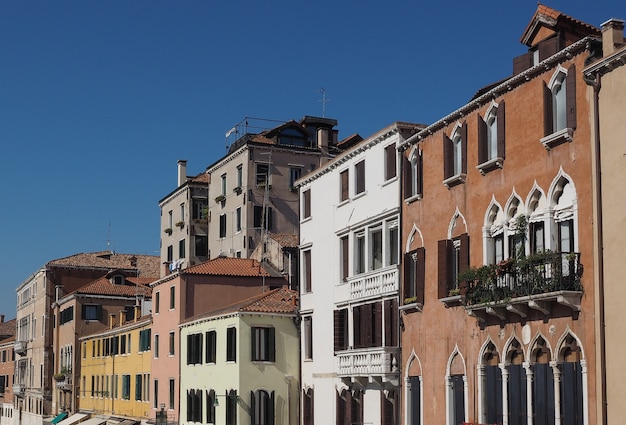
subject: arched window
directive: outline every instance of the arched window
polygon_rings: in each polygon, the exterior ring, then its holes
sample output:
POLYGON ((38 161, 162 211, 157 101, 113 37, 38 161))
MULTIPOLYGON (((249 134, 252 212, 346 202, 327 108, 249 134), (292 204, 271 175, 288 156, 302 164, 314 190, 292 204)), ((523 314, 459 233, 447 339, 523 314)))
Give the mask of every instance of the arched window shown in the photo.
POLYGON ((274 390, 270 393, 264 390, 258 390, 255 392, 251 392, 251 403, 252 425, 274 425, 274 390))
POLYGON ((565 338, 559 352, 559 357, 561 373, 560 381, 561 403, 561 419, 564 424, 580 425, 584 424, 584 393, 582 365, 583 360, 582 355, 582 351, 578 344, 577 340, 569 333, 565 338))
POLYGON ((548 83, 544 83, 544 137, 540 140, 548 150, 565 141, 571 141, 576 127, 576 73, 575 66, 571 65, 567 70, 559 66, 548 83))
POLYGON ((536 341, 531 352, 531 360, 533 364, 533 388, 532 401, 534 421, 533 425, 550 425, 554 424, 555 410, 554 376, 552 367, 550 364, 551 358, 551 354, 545 340, 540 336, 536 341))
POLYGON ((499 355, 494 344, 490 341, 484 351, 481 358, 482 383, 482 396, 481 400, 482 404, 483 418, 482 422, 491 424, 502 423, 503 419, 502 380, 502 372, 499 365, 500 361, 499 355))
POLYGON ((508 423, 511 425, 525 425, 527 422, 527 386, 526 388, 527 379, 526 372, 523 366, 524 358, 524 354, 521 345, 517 339, 513 339, 508 348, 506 354, 506 367, 508 380, 507 385, 507 404, 509 419, 508 423))
POLYGON ((456 424, 464 423, 466 419, 465 415, 466 405, 465 401, 466 391, 466 380, 464 360, 457 348, 452 354, 448 363, 447 384, 448 402, 447 411, 449 415, 447 423, 456 424))

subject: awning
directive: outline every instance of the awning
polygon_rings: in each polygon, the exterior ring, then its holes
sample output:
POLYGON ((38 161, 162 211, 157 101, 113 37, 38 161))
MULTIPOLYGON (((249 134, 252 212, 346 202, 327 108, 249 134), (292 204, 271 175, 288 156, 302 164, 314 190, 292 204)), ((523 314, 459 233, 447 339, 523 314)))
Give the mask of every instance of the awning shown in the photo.
POLYGON ((97 417, 93 417, 91 418, 86 420, 82 422, 80 422, 80 425, 101 425, 107 422, 107 418, 97 417))
POLYGON ((68 413, 66 412, 62 412, 53 419, 52 419, 51 423, 54 424, 56 424, 67 417, 68 415, 68 413))
POLYGON ((88 414, 79 413, 75 413, 69 417, 60 421, 55 425, 71 425, 75 424, 88 416, 88 414))

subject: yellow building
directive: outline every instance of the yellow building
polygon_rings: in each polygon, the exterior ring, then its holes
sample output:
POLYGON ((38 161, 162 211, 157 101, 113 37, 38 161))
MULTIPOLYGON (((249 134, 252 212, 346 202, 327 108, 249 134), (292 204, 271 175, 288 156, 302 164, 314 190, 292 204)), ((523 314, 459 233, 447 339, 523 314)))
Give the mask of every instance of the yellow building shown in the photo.
POLYGON ((97 414, 142 420, 147 420, 150 408, 151 330, 152 320, 150 316, 141 317, 129 322, 125 321, 124 313, 117 321, 116 315, 111 315, 109 329, 80 339, 81 345, 80 357, 81 373, 79 388, 80 405, 82 411, 91 411, 97 414))

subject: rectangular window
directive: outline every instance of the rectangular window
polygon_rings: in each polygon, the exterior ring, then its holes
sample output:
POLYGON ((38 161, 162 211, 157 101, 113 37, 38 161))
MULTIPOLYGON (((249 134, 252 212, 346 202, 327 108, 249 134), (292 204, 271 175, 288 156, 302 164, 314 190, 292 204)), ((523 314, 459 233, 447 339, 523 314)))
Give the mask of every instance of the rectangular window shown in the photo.
POLYGON ((186 204, 182 203, 180 205, 180 221, 184 222, 185 220, 185 205, 186 204))
POLYGON ((345 170, 340 173, 340 201, 345 201, 349 199, 349 170, 345 170))
POLYGON ((238 188, 242 188, 243 186, 243 169, 242 165, 238 165, 240 166, 237 166, 237 186, 238 188))
POLYGON ((169 334, 169 349, 168 354, 171 356, 175 354, 175 335, 174 331, 171 331, 169 334))
POLYGON ((173 212, 170 210, 168 213, 168 228, 172 229, 173 225, 173 212))
POLYGON ((502 261, 504 260, 504 235, 501 233, 493 237, 494 247, 494 256, 492 262, 492 264, 497 264, 502 261))
POLYGON ((269 231, 273 231, 273 211, 271 207, 267 207, 263 208, 263 206, 255 206, 253 211, 254 215, 254 221, 253 226, 257 229, 266 229, 269 231))
POLYGON ((135 400, 142 400, 142 382, 143 376, 140 374, 136 374, 135 379, 135 400))
POLYGON ((405 254, 404 267, 404 284, 403 288, 404 304, 418 303, 423 304, 424 300, 425 263, 425 251, 423 246, 405 254))
POLYGON ((195 255, 198 257, 206 257, 208 254, 208 240, 207 236, 203 235, 196 235, 194 237, 195 251, 195 255))
POLYGON ((154 393, 153 400, 153 408, 155 408, 155 409, 159 407, 158 390, 158 381, 156 378, 154 381, 154 390, 153 395, 154 393))
POLYGON ((151 349, 151 329, 144 329, 139 332, 139 352, 148 351, 151 349))
POLYGON ((534 222, 529 223, 530 243, 530 248, 532 253, 535 254, 544 251, 545 247, 545 240, 544 221, 534 222))
POLYGON ((242 224, 241 219, 242 221, 241 211, 242 213, 241 207, 237 207, 235 213, 236 231, 239 232, 242 230, 242 224))
POLYGON ((349 275, 349 236, 345 235, 340 238, 340 243, 341 265, 341 281, 346 282, 349 275))
POLYGON ((185 239, 183 239, 179 241, 179 258, 185 258, 186 254, 185 249, 185 239))
POLYGON ((365 259, 366 255, 365 246, 365 232, 360 232, 355 235, 355 248, 354 252, 355 256, 354 266, 355 270, 354 269, 355 274, 360 274, 366 272, 366 264, 365 259))
POLYGON ((362 160, 355 165, 355 194, 359 194, 365 192, 365 160, 362 160))
POLYGON ((396 177, 396 161, 397 155, 396 151, 395 144, 392 144, 385 147, 385 180, 389 180, 396 177))
POLYGON ((131 399, 130 398, 130 382, 131 376, 129 375, 122 375, 122 399, 127 400, 131 399))
POLYGON ((292 188, 295 186, 295 182, 299 179, 300 179, 302 172, 302 168, 300 167, 290 167, 290 176, 289 187, 292 188))
POLYGON ((154 335, 154 358, 158 358, 159 356, 159 335, 157 334, 158 335, 154 335))
POLYGON ((562 221, 557 223, 558 228, 559 246, 559 252, 563 253, 567 253, 574 252, 574 232, 573 219, 562 221))
POLYGON ((224 175, 221 175, 221 194, 222 196, 226 196, 227 184, 226 174, 222 174, 224 175))
POLYGON ((259 187, 264 187, 268 184, 270 184, 269 171, 270 171, 269 164, 261 163, 256 163, 256 185, 259 187))
POLYGON ((101 312, 102 310, 100 306, 98 305, 83 305, 82 308, 82 316, 83 320, 99 320, 101 316, 101 312))
POLYGON ((345 309, 335 310, 333 313, 334 345, 334 352, 346 350, 348 346, 348 310, 344 308, 345 309))
POLYGON ((312 349, 313 345, 312 322, 312 316, 305 316, 303 319, 303 328, 304 360, 313 360, 313 351, 312 349))
POLYGON ((187 335, 187 364, 189 365, 202 364, 202 340, 203 334, 199 333, 187 335))
POLYGON ((395 265, 399 263, 399 231, 397 221, 395 221, 388 224, 387 230, 388 234, 386 245, 387 249, 387 265, 395 265))
POLYGON ((381 268, 383 265, 383 251, 382 228, 378 227, 370 230, 370 266, 371 270, 375 270, 381 268))
POLYGON ((173 286, 171 287, 170 288, 170 310, 171 310, 175 308, 175 287, 173 286))
POLYGON ((236 349, 237 345, 236 336, 236 328, 231 327, 227 329, 226 361, 236 361, 236 349))
POLYGON ((207 199, 199 199, 193 198, 193 204, 192 219, 198 220, 202 220, 207 218, 207 199))
POLYGON ((155 305, 154 310, 155 308, 155 314, 158 314, 160 311, 160 292, 156 291, 158 292, 155 292, 155 305))
POLYGON ((169 379, 169 399, 168 408, 173 411, 175 404, 175 379, 169 379))
POLYGON ((225 238, 226 236, 226 227, 227 223, 226 220, 226 214, 221 214, 219 218, 219 237, 221 238, 225 238))
POLYGON ((126 354, 126 335, 121 335, 120 338, 121 338, 120 345, 120 354, 126 354))
POLYGON ((304 250, 303 253, 302 275, 303 279, 303 285, 304 291, 308 293, 312 291, 312 276, 311 269, 312 265, 311 260, 311 250, 304 250))
POLYGON ((209 364, 210 363, 216 363, 216 340, 217 342, 216 335, 216 331, 207 331, 205 334, 206 343, 205 354, 205 363, 209 364))
POLYGON ((252 327, 252 361, 262 361, 275 362, 275 329, 272 327, 252 327))
POLYGON ((310 189, 308 189, 302 192, 302 214, 303 218, 307 218, 311 216, 311 193, 310 189))
POLYGON ((168 262, 172 262, 173 260, 173 246, 171 245, 170 244, 167 248, 167 260, 168 262))

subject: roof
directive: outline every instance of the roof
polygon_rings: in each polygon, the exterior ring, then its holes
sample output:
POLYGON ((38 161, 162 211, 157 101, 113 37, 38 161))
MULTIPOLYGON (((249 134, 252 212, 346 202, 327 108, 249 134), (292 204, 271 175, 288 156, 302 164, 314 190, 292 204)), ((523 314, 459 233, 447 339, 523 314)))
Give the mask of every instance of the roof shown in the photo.
POLYGON ((121 254, 110 251, 101 251, 99 252, 81 253, 51 261, 46 264, 47 267, 74 268, 95 269, 103 269, 107 270, 118 269, 138 271, 140 276, 147 277, 158 278, 160 258, 158 256, 134 254, 121 254))
POLYGON ((114 296, 123 296, 132 297, 139 295, 150 297, 151 295, 151 288, 147 285, 153 281, 153 279, 147 278, 143 278, 125 277, 125 284, 116 284, 106 277, 102 277, 88 284, 71 293, 74 294, 91 295, 114 296))
POLYGON ((187 177, 189 181, 193 182, 194 183, 208 183, 209 179, 207 174, 204 172, 192 177, 187 177))
POLYGON ((271 277, 271 275, 263 268, 259 262, 253 259, 236 258, 228 257, 219 257, 200 264, 192 266, 181 271, 181 274, 208 275, 234 276, 239 277, 261 277, 259 276, 271 277))
POLYGON ((189 323, 200 319, 214 317, 232 313, 242 312, 253 313, 287 314, 287 315, 296 314, 298 310, 299 300, 297 291, 282 287, 262 293, 246 299, 237 302, 222 308, 190 318, 182 323, 189 323))
POLYGON ((0 323, 0 341, 4 343, 4 340, 15 336, 16 330, 16 318, 11 320, 0 323))
POLYGON ((581 38, 588 35, 600 35, 600 31, 598 28, 576 19, 568 15, 562 13, 543 4, 539 4, 536 11, 520 39, 521 43, 530 47, 542 40, 534 40, 542 28, 559 29, 565 29, 569 32, 578 33, 581 38))
POLYGON ((268 237, 277 242, 281 247, 286 248, 297 248, 299 244, 299 234, 280 234, 268 233, 268 237))

